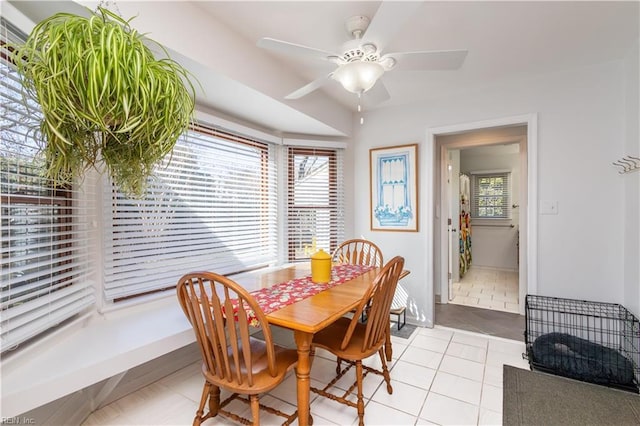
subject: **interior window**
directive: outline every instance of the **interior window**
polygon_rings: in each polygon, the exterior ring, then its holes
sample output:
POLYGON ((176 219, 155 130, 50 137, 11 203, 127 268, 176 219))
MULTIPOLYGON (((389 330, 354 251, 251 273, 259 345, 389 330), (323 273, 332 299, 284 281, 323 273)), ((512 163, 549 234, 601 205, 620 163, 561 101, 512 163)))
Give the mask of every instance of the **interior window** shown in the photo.
POLYGON ((473 174, 472 211, 472 217, 479 219, 509 219, 511 213, 509 208, 510 192, 510 173, 506 172, 499 173, 473 174))

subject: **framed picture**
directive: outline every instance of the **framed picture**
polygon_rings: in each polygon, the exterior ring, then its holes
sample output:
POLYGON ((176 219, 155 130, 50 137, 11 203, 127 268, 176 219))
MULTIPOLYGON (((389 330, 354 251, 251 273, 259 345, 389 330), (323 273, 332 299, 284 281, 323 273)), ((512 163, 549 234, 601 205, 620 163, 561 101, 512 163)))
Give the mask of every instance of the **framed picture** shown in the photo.
POLYGON ((417 184, 418 180, 417 157, 417 144, 395 146, 370 149, 370 218, 371 230, 390 231, 399 231, 418 232, 418 215, 417 184))

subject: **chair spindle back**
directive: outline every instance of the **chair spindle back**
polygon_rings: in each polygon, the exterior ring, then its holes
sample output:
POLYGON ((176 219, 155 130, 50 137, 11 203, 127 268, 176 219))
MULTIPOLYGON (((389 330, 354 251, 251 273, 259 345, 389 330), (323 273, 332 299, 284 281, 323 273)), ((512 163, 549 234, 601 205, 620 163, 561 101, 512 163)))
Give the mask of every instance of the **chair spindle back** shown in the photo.
POLYGON ((365 337, 363 344, 362 351, 366 352, 385 340, 389 327, 389 316, 391 306, 399 278, 404 266, 404 258, 400 256, 396 256, 383 267, 366 292, 357 308, 342 342, 342 349, 347 347, 362 313, 366 309, 368 309, 365 337))
MULTIPOLYGON (((248 313, 250 309, 261 324, 268 324, 265 315, 253 297, 242 287, 231 279, 212 272, 194 272, 184 276, 178 281, 177 290, 179 303, 192 326, 208 373, 214 377, 232 384, 253 386, 253 374, 248 313)), ((276 376, 275 355, 270 328, 266 326, 262 328, 267 348, 267 357, 269 374, 276 376)))
POLYGON ((333 262, 357 265, 368 265, 380 267, 383 265, 383 258, 382 253, 378 246, 369 240, 361 239, 352 239, 343 242, 334 251, 332 255, 333 262))

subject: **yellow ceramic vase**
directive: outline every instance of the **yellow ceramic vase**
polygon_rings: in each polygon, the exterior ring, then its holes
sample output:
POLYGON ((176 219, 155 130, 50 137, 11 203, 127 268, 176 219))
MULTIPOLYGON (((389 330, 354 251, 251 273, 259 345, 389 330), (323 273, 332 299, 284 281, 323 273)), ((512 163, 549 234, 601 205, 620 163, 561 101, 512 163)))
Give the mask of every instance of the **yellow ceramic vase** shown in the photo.
POLYGON ((310 257, 311 259, 311 278, 314 283, 328 283, 331 279, 331 256, 327 253, 320 249, 310 257))

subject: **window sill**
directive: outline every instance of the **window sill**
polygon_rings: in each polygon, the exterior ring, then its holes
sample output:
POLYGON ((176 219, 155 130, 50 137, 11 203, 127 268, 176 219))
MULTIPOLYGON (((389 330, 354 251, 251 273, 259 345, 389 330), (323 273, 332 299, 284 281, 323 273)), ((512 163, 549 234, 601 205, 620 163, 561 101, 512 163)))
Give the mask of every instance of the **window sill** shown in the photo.
POLYGON ((46 344, 39 344, 32 348, 28 348, 2 362, 2 416, 8 418, 16 416, 125 371, 136 366, 185 346, 195 341, 192 329, 173 295, 150 303, 103 314, 94 313, 81 323, 55 334, 46 344))

